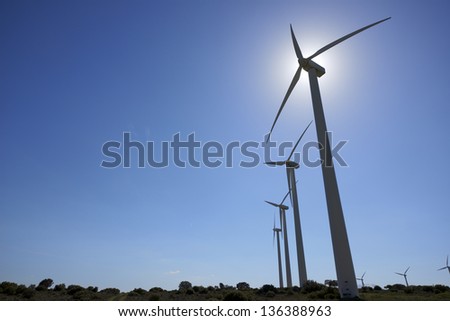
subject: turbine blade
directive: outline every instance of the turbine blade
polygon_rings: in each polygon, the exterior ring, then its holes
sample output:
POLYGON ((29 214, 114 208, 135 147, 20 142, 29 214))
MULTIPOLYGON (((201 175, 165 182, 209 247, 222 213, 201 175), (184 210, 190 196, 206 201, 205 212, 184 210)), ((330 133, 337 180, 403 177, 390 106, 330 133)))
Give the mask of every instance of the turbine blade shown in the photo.
POLYGON ((267 203, 273 206, 278 207, 279 207, 279 205, 275 203, 268 201, 264 201, 267 203))
POLYGON ((406 275, 407 271, 411 268, 409 267, 405 270, 404 274, 406 275))
POLYGON ((290 27, 291 35, 293 43, 297 58, 299 59, 299 61, 303 60, 303 56, 297 41, 291 23, 290 27))
POLYGON ((292 156, 295 151, 296 148, 304 135, 312 123, 314 121, 311 121, 305 129, 296 143, 292 150, 290 155, 289 156, 287 161, 291 161, 290 160, 292 156))
POLYGON ((282 231, 284 228, 282 216, 282 210, 280 207, 279 211, 280 227, 282 231))
POLYGON ((448 268, 446 267, 444 267, 437 270, 438 271, 443 270, 448 268))
POLYGON ((361 278, 362 279, 363 279, 366 273, 367 272, 364 272, 361 278))
POLYGON ((307 58, 307 60, 310 60, 340 43, 357 34, 365 30, 383 22, 387 20, 391 19, 391 17, 389 17, 359 29, 351 33, 346 35, 331 43, 323 47, 314 53, 314 54, 307 58))
MULTIPOLYGON (((288 193, 287 193, 280 204, 280 205, 284 205, 283 204, 289 194, 291 193, 292 187, 290 186, 288 193)), ((295 185, 298 183, 298 180, 296 180, 295 185)))
POLYGON ((404 276, 404 274, 396 272, 395 273, 399 275, 404 276))
POLYGON ((275 233, 275 228, 274 226, 273 233, 273 247, 275 243, 275 235, 276 231, 275 233))
POLYGON ((282 166, 286 164, 286 162, 284 161, 276 161, 274 162, 268 162, 264 163, 267 165, 274 166, 282 166))
POLYGON ((284 202, 289 194, 290 194, 291 190, 290 188, 289 190, 284 197, 281 203, 279 204, 282 205, 283 205, 284 202))
POLYGON ((446 266, 448 266, 448 262, 449 256, 447 254, 446 266))
MULTIPOLYGON (((292 168, 287 168, 286 171, 287 169, 287 174, 288 186, 290 192, 292 189, 292 185, 291 172, 289 171, 293 170, 292 168)), ((293 198, 292 193, 289 193, 290 196, 291 206, 293 206, 293 198)))
POLYGON ((276 116, 272 126, 266 140, 266 142, 268 142, 270 138, 271 134, 278 119, 291 93, 298 81, 299 80, 302 68, 303 67, 299 66, 293 78, 285 96, 276 116))

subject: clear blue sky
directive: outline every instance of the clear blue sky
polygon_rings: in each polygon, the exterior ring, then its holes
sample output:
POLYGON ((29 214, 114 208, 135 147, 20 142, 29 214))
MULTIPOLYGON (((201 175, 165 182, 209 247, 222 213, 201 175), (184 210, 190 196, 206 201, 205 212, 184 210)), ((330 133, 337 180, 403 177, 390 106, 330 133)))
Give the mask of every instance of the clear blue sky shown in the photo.
MULTIPOLYGON (((179 132, 183 140, 192 132, 200 142, 263 141, 297 66, 289 31, 291 22, 305 56, 348 32, 391 15, 392 19, 347 41, 316 58, 328 72, 319 80, 327 123, 336 140, 350 140, 340 153, 350 166, 336 169, 356 273, 366 273, 365 283, 382 285, 404 282, 401 276, 393 274, 409 267, 410 284, 450 284, 450 276, 444 271, 437 272, 450 252, 449 213, 450 147, 447 130, 450 118, 449 63, 449 3, 443 1, 8 1, 0 2, 0 279, 32 285, 49 276, 57 283, 118 287, 126 292, 136 287, 175 289, 183 279, 198 285, 234 284, 244 280, 254 287, 278 283, 275 246, 271 243, 274 209, 263 200, 280 201, 287 189, 285 170, 260 165, 255 168, 176 168, 137 168, 137 157, 132 158, 132 168, 102 169, 102 143, 121 139, 123 132, 131 132, 132 140, 162 142, 179 132)), ((336 278, 320 167, 297 169, 300 207, 309 280, 322 281, 336 278)), ((275 129, 273 139, 279 142, 294 141, 313 116, 307 78, 304 73, 275 129)), ((294 283, 299 284, 296 269, 292 211, 287 212, 294 283)), ((316 141, 313 125, 304 141, 316 141)), ((236 154, 236 163, 246 158, 236 154)))

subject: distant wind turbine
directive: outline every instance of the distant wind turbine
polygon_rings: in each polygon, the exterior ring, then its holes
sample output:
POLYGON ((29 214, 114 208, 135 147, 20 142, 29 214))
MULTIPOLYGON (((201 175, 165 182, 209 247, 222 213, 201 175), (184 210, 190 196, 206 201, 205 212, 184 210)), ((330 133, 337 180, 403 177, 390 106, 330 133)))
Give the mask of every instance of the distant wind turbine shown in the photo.
POLYGON ((291 93, 299 80, 302 69, 308 72, 318 141, 320 148, 320 156, 322 164, 322 169, 330 226, 338 285, 341 298, 353 298, 358 297, 358 290, 350 248, 345 223, 331 152, 328 135, 318 82, 318 78, 325 74, 325 69, 312 60, 314 58, 342 42, 365 30, 390 19, 390 17, 361 28, 338 39, 321 48, 312 55, 306 58, 304 58, 296 39, 291 25, 291 35, 296 55, 298 59, 299 66, 293 78, 276 116, 270 131, 267 137, 268 141, 278 119, 291 93))
POLYGON ((295 174, 294 170, 298 168, 299 164, 291 160, 291 156, 292 157, 296 148, 312 122, 307 126, 294 146, 291 153, 286 161, 266 162, 267 165, 286 166, 287 177, 288 183, 288 187, 290 191, 290 196, 294 214, 294 223, 296 238, 297 259, 298 263, 299 282, 301 288, 307 281, 307 276, 302 235, 297 193, 296 184, 295 174))
POLYGON ((364 281, 364 277, 366 273, 365 271, 362 276, 360 278, 356 278, 356 279, 361 281, 362 285, 362 287, 365 287, 364 281))
POLYGON ((284 288, 283 281, 282 263, 281 254, 280 239, 280 235, 281 229, 279 228, 275 228, 275 223, 274 221, 273 234, 273 238, 275 241, 275 236, 276 234, 277 244, 277 256, 278 264, 279 276, 279 280, 280 288, 284 288))
POLYGON ((279 212, 281 229, 283 231, 284 245, 285 257, 286 273, 287 283, 287 287, 291 288, 292 286, 292 280, 290 260, 288 240, 286 220, 286 216, 285 211, 289 209, 289 207, 283 204, 288 195, 289 195, 291 191, 290 189, 283 199, 280 204, 277 204, 273 202, 268 201, 264 201, 267 203, 271 205, 279 208, 279 212))
POLYGON ((405 271, 404 273, 395 272, 395 273, 404 277, 407 288, 409 286, 406 273, 407 273, 407 272, 410 268, 409 266, 405 271))
POLYGON ((447 269, 450 274, 450 267, 448 261, 449 257, 447 254, 446 265, 446 266, 439 269, 438 270, 438 271, 447 269))

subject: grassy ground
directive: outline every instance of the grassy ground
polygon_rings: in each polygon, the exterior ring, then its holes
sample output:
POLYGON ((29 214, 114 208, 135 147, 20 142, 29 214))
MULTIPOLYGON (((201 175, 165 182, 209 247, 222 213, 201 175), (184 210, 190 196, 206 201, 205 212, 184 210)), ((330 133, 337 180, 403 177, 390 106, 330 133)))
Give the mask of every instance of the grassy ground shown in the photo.
MULTIPOLYGON (((265 285, 259 289, 243 288, 239 290, 235 287, 225 286, 217 287, 189 286, 180 290, 168 291, 158 288, 147 290, 139 288, 129 292, 121 292, 117 289, 111 288, 100 290, 93 286, 85 288, 77 285, 66 286, 61 284, 53 287, 37 286, 39 287, 19 285, 9 282, 0 283, 0 300, 67 301, 101 301, 105 300, 124 301, 232 301, 252 300, 257 301, 280 301, 339 300, 339 295, 336 287, 329 287, 310 280, 307 285, 301 289, 297 287, 289 289, 279 289, 271 285, 265 285)), ((450 288, 442 285, 426 286, 414 286, 406 287, 399 284, 386 286, 385 289, 366 287, 360 290, 360 300, 373 301, 450 301, 450 288)))

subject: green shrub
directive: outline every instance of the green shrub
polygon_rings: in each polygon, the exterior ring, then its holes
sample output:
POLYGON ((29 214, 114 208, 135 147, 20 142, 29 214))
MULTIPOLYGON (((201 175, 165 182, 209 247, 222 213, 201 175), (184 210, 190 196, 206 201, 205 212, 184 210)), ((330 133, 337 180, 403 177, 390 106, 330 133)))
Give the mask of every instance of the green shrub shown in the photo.
POLYGON ((233 292, 229 292, 225 295, 223 300, 226 301, 246 301, 248 300, 244 293, 237 291, 231 291, 233 292))
POLYGON ((372 292, 374 289, 373 288, 368 286, 365 286, 361 288, 361 292, 365 293, 368 292, 372 292))
POLYGON ((265 295, 266 297, 271 298, 275 297, 276 295, 277 294, 273 291, 268 291, 265 295))
POLYGON ((434 286, 434 292, 436 293, 440 293, 450 291, 450 287, 443 285, 438 284, 434 286))
POLYGON ((55 285, 55 288, 54 286, 53 291, 59 292, 62 291, 66 290, 66 286, 63 282, 62 284, 55 285))
POLYGON ((27 287, 24 285, 19 285, 16 289, 15 293, 16 295, 20 295, 21 294, 27 290, 27 287))
POLYGON ((106 288, 102 290, 99 292, 105 294, 110 295, 116 295, 120 294, 120 290, 116 288, 106 288))
POLYGON ((36 289, 36 290, 40 291, 44 290, 48 290, 53 284, 54 283, 52 279, 49 278, 42 280, 38 285, 36 289))
POLYGON ((83 301, 90 301, 97 300, 100 298, 97 293, 90 291, 86 289, 82 289, 74 293, 72 297, 74 300, 83 301))
POLYGON ((248 290, 250 289, 250 285, 246 282, 239 282, 238 284, 237 282, 236 288, 239 290, 248 290))
POLYGON ((396 284, 392 285, 386 285, 385 288, 389 290, 391 292, 397 292, 405 289, 406 287, 405 285, 401 284, 396 284))
POLYGON ((136 288, 131 292, 133 292, 139 295, 144 295, 148 292, 147 291, 141 288, 136 288))
POLYGON ((150 289, 149 292, 163 292, 166 290, 161 289, 163 288, 158 287, 154 287, 150 289))
POLYGON ((405 293, 410 294, 414 293, 414 288, 412 287, 406 287, 404 291, 405 293))
POLYGON ((7 295, 15 295, 17 290, 18 286, 16 283, 10 282, 5 282, 7 281, 0 283, 0 293, 3 293, 7 295))
POLYGON ((192 289, 192 284, 188 281, 182 281, 181 283, 180 281, 179 287, 179 291, 184 292, 190 289, 192 289))
POLYGON ((323 290, 327 288, 326 286, 317 282, 312 280, 307 280, 309 281, 306 281, 301 290, 302 293, 306 294, 314 292, 323 290))
POLYGON ((338 300, 340 299, 340 295, 338 289, 334 287, 326 287, 324 286, 321 290, 317 291, 313 291, 307 294, 308 299, 313 300, 338 300))
POLYGON ((81 286, 77 285, 69 285, 67 289, 67 293, 70 295, 73 295, 78 292, 83 290, 85 289, 81 286))
POLYGON ((158 301, 160 300, 160 296, 156 294, 151 294, 149 297, 149 301, 158 301))
POLYGON ((434 291, 434 287, 432 286, 423 286, 422 289, 422 291, 429 293, 435 292, 434 291))
POLYGON ((270 291, 277 293, 278 291, 276 287, 270 284, 265 284, 257 291, 259 295, 260 294, 265 294, 270 291))
POLYGON ((26 299, 31 299, 35 294, 35 290, 31 288, 26 288, 22 293, 22 297, 26 299))

